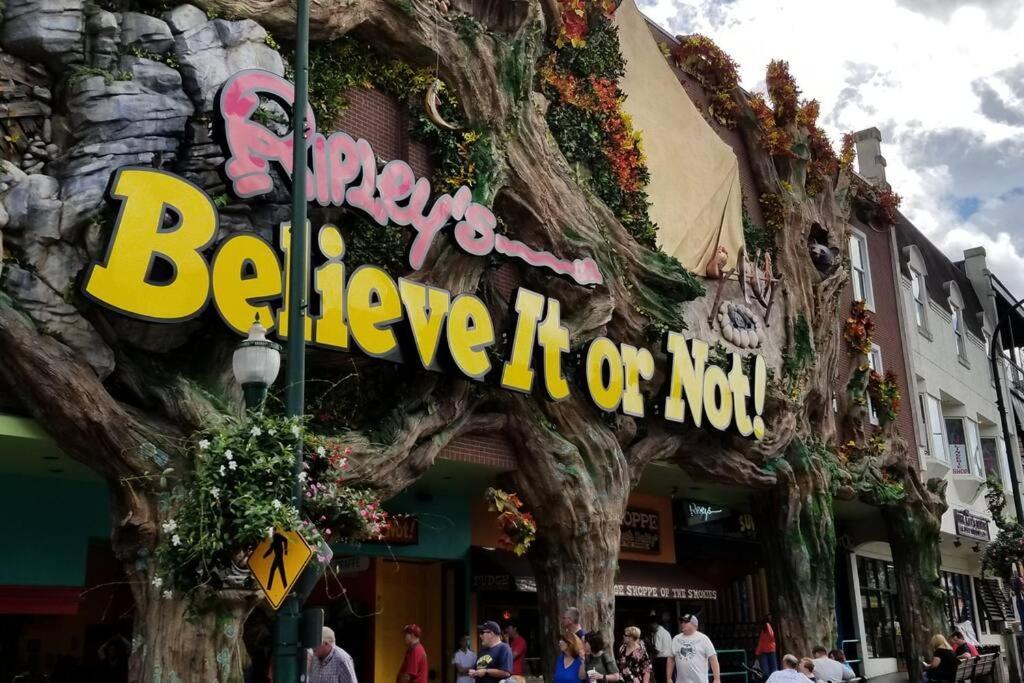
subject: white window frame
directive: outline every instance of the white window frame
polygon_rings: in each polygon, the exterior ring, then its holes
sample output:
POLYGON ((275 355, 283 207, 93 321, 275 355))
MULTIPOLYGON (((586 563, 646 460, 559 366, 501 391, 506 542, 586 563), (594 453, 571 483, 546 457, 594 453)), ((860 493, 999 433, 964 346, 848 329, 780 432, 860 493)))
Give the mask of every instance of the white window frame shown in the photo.
POLYGON ((943 416, 943 422, 944 432, 946 436, 946 447, 948 454, 952 474, 962 476, 968 476, 974 474, 972 463, 973 459, 970 448, 967 426, 968 419, 961 416, 943 416), (957 467, 954 454, 954 445, 948 440, 950 439, 948 425, 949 421, 960 421, 964 436, 964 442, 963 446, 965 451, 962 462, 966 465, 967 471, 957 470, 957 467))
POLYGON ((859 230, 851 228, 848 247, 850 254, 850 268, 851 284, 853 291, 853 301, 863 300, 867 309, 875 310, 867 236, 859 230), (862 298, 858 298, 858 283, 857 276, 859 271, 863 276, 863 281, 861 294, 862 298), (855 247, 861 258, 861 268, 857 269, 854 262, 854 251, 855 247))
POLYGON ((928 330, 928 300, 924 275, 918 271, 915 267, 911 266, 909 268, 911 284, 911 292, 914 305, 916 321, 918 329, 923 330, 928 330), (917 292, 914 291, 915 285, 917 286, 917 292))
POLYGON ((965 418, 965 433, 969 456, 976 476, 983 479, 986 477, 985 469, 981 450, 980 429, 976 420, 969 418, 965 418))
POLYGON ((925 418, 928 435, 926 444, 931 457, 946 463, 950 462, 946 447, 945 425, 941 401, 930 394, 923 393, 924 401, 926 411, 925 418), (931 410, 932 406, 937 412, 937 419, 931 410))
POLYGON ((952 313, 951 318, 951 326, 953 331, 955 348, 959 359, 963 361, 967 361, 967 356, 966 337, 964 327, 964 309, 954 302, 950 302, 951 309, 952 313))
MULTIPOLYGON (((871 352, 867 355, 868 366, 870 370, 883 375, 884 371, 882 364, 882 356, 880 347, 876 344, 872 343, 871 352)), ((870 423, 875 426, 879 426, 879 420, 877 411, 870 396, 866 395, 867 405, 870 423)))

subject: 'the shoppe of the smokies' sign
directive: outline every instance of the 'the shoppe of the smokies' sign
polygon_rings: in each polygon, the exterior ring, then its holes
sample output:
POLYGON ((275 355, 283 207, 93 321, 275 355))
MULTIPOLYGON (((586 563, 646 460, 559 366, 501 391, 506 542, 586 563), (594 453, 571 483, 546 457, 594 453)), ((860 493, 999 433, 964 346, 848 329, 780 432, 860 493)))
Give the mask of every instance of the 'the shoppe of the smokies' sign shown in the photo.
MULTIPOLYGON (((362 265, 348 272, 342 233, 329 223, 317 229, 310 312, 304 319, 304 337, 315 346, 347 351, 356 348, 367 355, 392 361, 418 362, 426 370, 452 370, 477 381, 492 379, 506 389, 529 393, 541 387, 552 401, 564 400, 571 392, 562 364, 571 347, 568 329, 561 322, 560 301, 520 287, 514 300, 515 324, 506 360, 496 364, 487 351, 498 339, 491 316, 481 299, 469 293, 456 294, 405 278, 394 278, 380 266, 362 265)), ((279 249, 254 234, 235 234, 219 243, 211 257, 206 254, 218 232, 218 215, 211 197, 181 177, 149 168, 122 168, 112 179, 110 195, 121 204, 105 258, 91 266, 83 284, 88 297, 123 314, 156 322, 185 321, 201 314, 211 301, 227 325, 244 335, 257 314, 280 337, 286 337, 289 224, 280 225, 279 249), (154 263, 162 260, 172 275, 159 281, 154 275, 154 263), (164 224, 168 212, 176 219, 173 225, 164 224)), ((422 267, 431 246, 446 229, 462 250, 479 257, 494 252, 570 278, 582 286, 604 282, 593 258, 566 260, 495 233, 496 219, 490 209, 473 201, 468 187, 433 198, 429 180, 417 177, 404 161, 390 161, 379 170, 369 143, 340 132, 326 136, 316 131, 313 113, 308 110, 311 167, 307 168, 308 201, 362 211, 383 226, 389 222, 410 228, 414 234, 407 260, 413 271, 422 267)), ((662 412, 667 420, 727 430, 758 439, 764 435, 765 361, 756 355, 748 377, 740 356, 733 354, 727 368, 708 364, 708 343, 670 332, 664 343, 672 364, 662 412)), ((219 101, 229 155, 225 169, 237 197, 250 198, 272 191, 271 161, 292 176, 292 142, 251 119, 263 95, 290 105, 293 99, 292 84, 266 71, 240 71, 225 84, 219 101)), ((600 337, 588 344, 581 381, 595 406, 642 418, 646 411, 640 384, 654 377, 655 361, 651 351, 600 337)))

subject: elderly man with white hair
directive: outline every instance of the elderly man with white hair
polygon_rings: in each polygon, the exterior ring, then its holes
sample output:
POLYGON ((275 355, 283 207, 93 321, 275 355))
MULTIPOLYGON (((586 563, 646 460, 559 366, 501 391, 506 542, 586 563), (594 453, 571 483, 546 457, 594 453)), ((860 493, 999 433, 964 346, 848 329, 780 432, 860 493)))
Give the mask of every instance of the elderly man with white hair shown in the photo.
POLYGON ((322 634, 322 643, 318 648, 311 650, 308 658, 307 683, 357 683, 357 679, 354 669, 353 661, 350 655, 341 648, 336 645, 334 631, 327 627, 323 627, 322 634))

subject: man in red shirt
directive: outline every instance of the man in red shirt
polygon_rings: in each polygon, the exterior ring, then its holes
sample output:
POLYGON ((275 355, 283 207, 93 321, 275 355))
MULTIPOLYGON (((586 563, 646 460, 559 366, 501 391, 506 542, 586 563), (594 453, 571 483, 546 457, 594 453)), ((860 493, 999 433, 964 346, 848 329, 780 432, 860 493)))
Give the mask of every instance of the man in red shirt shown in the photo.
POLYGON ((505 630, 506 641, 511 649, 513 656, 513 667, 511 673, 515 676, 524 676, 525 661, 527 650, 527 642, 519 633, 516 625, 510 622, 506 625, 505 630))
POLYGON ((403 662, 396 679, 397 683, 428 683, 428 665, 425 650, 420 642, 421 630, 417 624, 408 624, 403 629, 404 638, 407 648, 403 662))
POLYGON ((979 657, 979 653, 975 645, 967 641, 964 636, 959 630, 951 634, 950 641, 953 647, 954 652, 959 659, 967 659, 979 657))

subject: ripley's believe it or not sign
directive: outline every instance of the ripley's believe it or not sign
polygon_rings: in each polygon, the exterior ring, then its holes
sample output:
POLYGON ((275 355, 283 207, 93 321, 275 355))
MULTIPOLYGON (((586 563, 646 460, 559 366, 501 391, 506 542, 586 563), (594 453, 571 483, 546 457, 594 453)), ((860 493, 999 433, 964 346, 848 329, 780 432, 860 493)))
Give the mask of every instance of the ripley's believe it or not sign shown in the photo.
MULTIPOLYGON (((498 339, 486 304, 471 293, 458 294, 400 277, 370 263, 346 272, 344 238, 337 227, 327 224, 317 231, 318 265, 312 272, 313 299, 303 327, 306 340, 315 346, 346 351, 355 347, 365 354, 390 361, 415 361, 428 370, 450 369, 476 381, 495 380, 502 388, 527 393, 541 387, 552 401, 564 400, 571 393, 562 362, 571 349, 568 328, 561 324, 560 301, 520 287, 514 300, 515 326, 506 360, 495 364, 487 351, 498 339)), ((234 234, 220 242, 210 258, 205 253, 218 235, 218 214, 211 197, 181 177, 149 168, 121 168, 113 177, 109 194, 121 204, 104 260, 91 266, 82 287, 89 298, 126 315, 157 322, 180 322, 200 315, 211 302, 227 325, 244 335, 257 314, 280 338, 286 338, 289 224, 280 225, 280 252, 256 234, 234 234), (162 258, 173 274, 158 282, 154 276, 154 264, 162 258), (173 225, 164 224, 168 212, 177 219, 173 225)), ((447 228, 461 250, 480 257, 493 252, 566 276, 583 286, 604 282, 594 259, 563 260, 496 233, 496 218, 489 208, 473 201, 468 186, 433 199, 430 184, 402 161, 390 161, 379 170, 369 142, 339 132, 326 136, 316 131, 313 111, 307 110, 312 167, 307 170, 308 201, 363 211, 380 225, 391 223, 410 228, 414 234, 407 259, 413 271, 422 267, 431 246, 447 228)), ((762 439, 766 375, 765 359, 755 355, 750 378, 739 355, 733 353, 726 368, 708 364, 709 344, 669 331, 664 344, 672 365, 661 411, 664 418, 762 439)), ((290 106, 294 92, 291 83, 269 72, 249 70, 236 73, 223 87, 218 102, 229 156, 224 167, 236 196, 249 199, 272 191, 271 161, 292 177, 292 142, 289 134, 282 138, 251 118, 264 96, 290 106)), ((654 377, 656 363, 650 350, 598 337, 586 349, 581 381, 595 406, 641 418, 646 411, 640 384, 654 377)))

